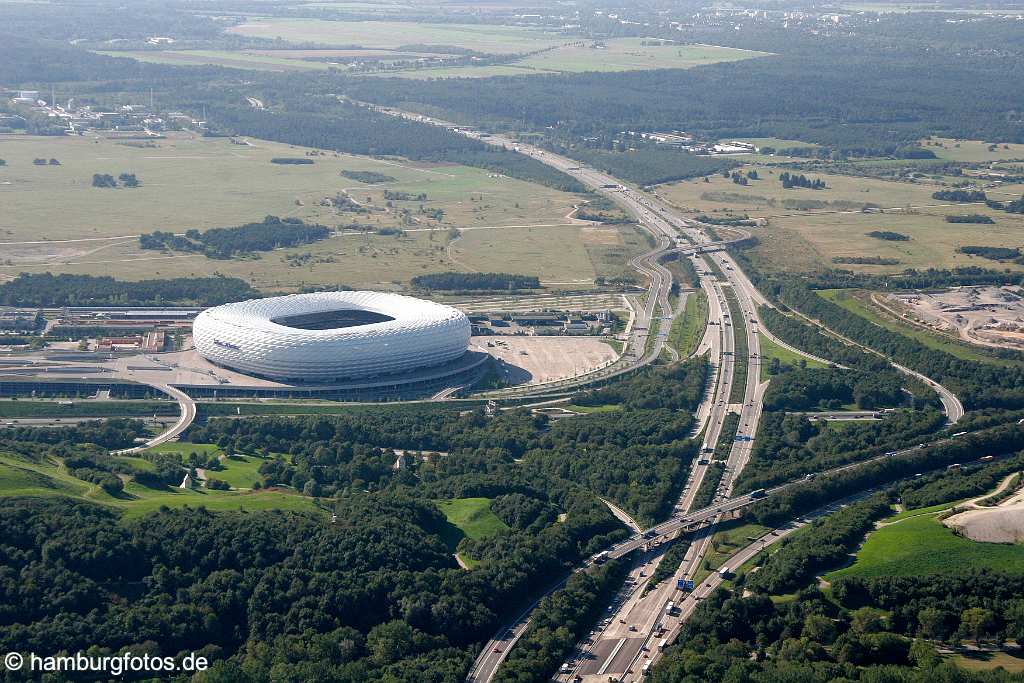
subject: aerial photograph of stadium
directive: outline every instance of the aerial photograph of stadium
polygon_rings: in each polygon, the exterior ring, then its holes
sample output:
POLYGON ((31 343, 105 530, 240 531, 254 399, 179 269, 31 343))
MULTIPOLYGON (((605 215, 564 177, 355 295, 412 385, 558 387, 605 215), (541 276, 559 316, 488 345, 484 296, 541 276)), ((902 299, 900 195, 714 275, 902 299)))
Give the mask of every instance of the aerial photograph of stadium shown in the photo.
POLYGON ((455 361, 465 354, 470 337, 470 324, 467 316, 456 308, 397 294, 373 292, 320 292, 257 299, 223 305, 204 310, 195 318, 192 328, 193 343, 201 356, 213 363, 255 376, 287 381, 324 383, 402 373, 455 361))
POLYGON ((157 681, 213 683, 1024 683, 1024 3, 1020 0, 565 0, 543 3, 520 0, 0 0, 0 679, 7 681, 157 681))

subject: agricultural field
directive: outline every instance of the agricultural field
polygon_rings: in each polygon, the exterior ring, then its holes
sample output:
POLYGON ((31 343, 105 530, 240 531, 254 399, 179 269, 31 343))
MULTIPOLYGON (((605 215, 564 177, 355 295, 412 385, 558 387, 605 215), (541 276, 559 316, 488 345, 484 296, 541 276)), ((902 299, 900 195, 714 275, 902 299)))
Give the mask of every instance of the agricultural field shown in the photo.
POLYGON ((623 71, 676 68, 688 68, 721 62, 744 60, 767 55, 767 53, 707 45, 678 45, 637 38, 617 38, 597 43, 590 41, 575 42, 533 55, 507 65, 383 72, 379 75, 419 78, 461 77, 486 77, 502 75, 526 75, 540 73, 569 73, 595 71, 623 71))
POLYGON ((849 576, 871 577, 884 576, 918 576, 932 574, 952 574, 962 572, 964 567, 970 567, 974 570, 986 570, 1019 573, 1024 570, 1024 546, 974 542, 956 535, 939 521, 935 513, 909 517, 888 525, 884 519, 881 527, 870 533, 852 565, 827 575, 828 580, 849 576))
POLYGON ((933 138, 929 140, 924 140, 920 143, 933 152, 940 158, 956 161, 975 162, 988 162, 1004 160, 1024 160, 1024 144, 1006 143, 993 143, 975 140, 957 140, 945 138, 933 138))
POLYGON ((566 42, 565 36, 528 28, 490 25, 442 24, 378 21, 357 21, 347 22, 307 19, 253 18, 246 22, 228 29, 228 33, 252 37, 280 40, 292 43, 311 43, 323 46, 352 47, 393 50, 408 45, 456 46, 490 54, 517 54, 561 45, 566 42))
POLYGON ((304 165, 270 163, 274 157, 304 157, 309 150, 258 140, 207 139, 188 133, 171 133, 166 139, 121 141, 92 136, 58 138, 0 135, 0 157, 8 161, 0 170, 0 190, 5 210, 0 219, 0 277, 26 272, 113 273, 124 279, 222 274, 241 277, 261 288, 288 291, 311 283, 396 288, 418 274, 443 270, 507 271, 513 266, 545 280, 590 281, 597 275, 618 275, 642 240, 631 227, 599 228, 570 218, 579 196, 469 167, 323 153, 304 165), (323 242, 230 260, 211 260, 202 255, 140 250, 137 235, 155 230, 178 232, 232 226, 260 220, 267 215, 299 218, 341 229, 355 222, 371 226, 367 234, 340 234, 323 242), (123 173, 135 173, 141 187, 112 189, 91 187, 92 173, 123 173), (370 185, 340 176, 342 171, 377 171, 395 179, 384 184, 370 185), (368 214, 340 210, 323 202, 340 194, 373 208, 368 214), (427 196, 427 200, 385 200, 384 190, 427 196), (401 227, 405 234, 377 235, 374 230, 401 227), (61 165, 34 165, 34 158, 58 159, 61 165))
MULTIPOLYGON (((447 57, 444 46, 451 45, 497 54, 524 53, 524 58, 505 64, 435 66, 369 71, 364 75, 407 78, 484 77, 595 71, 619 71, 691 67, 764 56, 768 53, 709 45, 680 45, 637 38, 616 38, 601 42, 569 40, 565 37, 531 32, 521 35, 518 28, 508 36, 522 40, 492 45, 493 49, 481 49, 477 30, 473 34, 453 33, 456 25, 448 27, 400 23, 412 37, 400 45, 395 45, 390 35, 383 36, 378 25, 388 22, 357 22, 338 25, 356 27, 350 30, 355 43, 368 47, 351 49, 146 50, 121 51, 100 51, 103 55, 131 58, 146 62, 182 65, 213 65, 233 68, 278 71, 341 69, 358 71, 358 62, 370 60, 381 65, 426 58, 447 57), (401 49, 401 45, 438 44, 436 51, 426 52, 401 49)), ((508 27, 487 27, 499 31, 503 37, 508 27)))

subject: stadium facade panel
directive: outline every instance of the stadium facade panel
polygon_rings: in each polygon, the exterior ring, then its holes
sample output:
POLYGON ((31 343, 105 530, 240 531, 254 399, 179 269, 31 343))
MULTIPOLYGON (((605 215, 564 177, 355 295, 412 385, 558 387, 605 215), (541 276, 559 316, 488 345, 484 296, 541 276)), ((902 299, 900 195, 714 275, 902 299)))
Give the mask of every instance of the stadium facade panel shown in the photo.
POLYGON ((318 292, 244 301, 206 309, 197 316, 193 325, 193 340, 196 351, 212 363, 250 375, 283 382, 324 383, 401 374, 454 361, 463 356, 468 348, 471 327, 468 318, 458 309, 426 300, 390 293, 359 291, 355 292, 318 292))

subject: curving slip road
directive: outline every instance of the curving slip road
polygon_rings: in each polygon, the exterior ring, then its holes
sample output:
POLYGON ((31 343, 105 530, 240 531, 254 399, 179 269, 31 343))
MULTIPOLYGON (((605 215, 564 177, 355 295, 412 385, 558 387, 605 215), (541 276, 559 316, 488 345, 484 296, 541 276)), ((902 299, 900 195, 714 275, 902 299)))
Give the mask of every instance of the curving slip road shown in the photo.
POLYGON ((184 392, 169 385, 151 385, 169 395, 178 402, 180 410, 179 418, 176 423, 166 430, 143 444, 135 447, 113 451, 113 455, 123 455, 135 453, 160 445, 174 439, 186 430, 196 418, 196 405, 194 400, 184 392))

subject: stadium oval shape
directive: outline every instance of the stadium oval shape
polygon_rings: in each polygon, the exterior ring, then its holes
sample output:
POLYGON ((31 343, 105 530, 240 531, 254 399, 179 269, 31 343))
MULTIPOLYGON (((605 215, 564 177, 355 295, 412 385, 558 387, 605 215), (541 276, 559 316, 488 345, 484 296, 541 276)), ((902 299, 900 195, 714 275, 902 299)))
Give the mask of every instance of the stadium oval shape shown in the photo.
POLYGON ((193 323, 193 340, 196 351, 212 363, 253 376, 286 382, 325 383, 402 374, 455 361, 467 352, 472 326, 465 314, 450 306, 398 294, 364 291, 344 291, 301 294, 250 300, 213 307, 200 313, 193 323))

